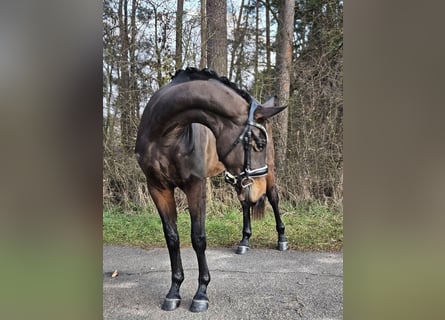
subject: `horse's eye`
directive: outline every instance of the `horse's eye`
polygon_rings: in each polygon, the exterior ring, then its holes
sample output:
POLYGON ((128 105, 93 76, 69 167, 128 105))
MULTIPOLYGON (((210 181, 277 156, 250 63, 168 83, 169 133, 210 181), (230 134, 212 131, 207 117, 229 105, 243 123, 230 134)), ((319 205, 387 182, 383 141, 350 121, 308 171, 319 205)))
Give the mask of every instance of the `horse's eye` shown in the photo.
POLYGON ((264 139, 256 139, 255 141, 254 148, 255 150, 260 152, 263 151, 266 145, 266 143, 264 139))
POLYGON ((262 141, 258 144, 258 148, 262 150, 263 148, 264 150, 265 145, 264 141, 262 141))

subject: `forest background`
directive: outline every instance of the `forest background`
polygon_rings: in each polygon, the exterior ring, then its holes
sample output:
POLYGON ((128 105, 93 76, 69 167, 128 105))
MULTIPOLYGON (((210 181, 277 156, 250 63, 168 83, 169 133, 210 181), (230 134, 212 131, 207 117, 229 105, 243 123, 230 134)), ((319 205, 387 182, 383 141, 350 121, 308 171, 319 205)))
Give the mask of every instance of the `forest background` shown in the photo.
MULTIPOLYGON (((210 67, 248 91, 261 102, 276 94, 289 109, 285 117, 274 123, 274 137, 276 141, 278 187, 282 201, 291 206, 316 203, 338 213, 342 213, 343 184, 343 1, 335 0, 236 0, 178 1, 168 0, 104 0, 103 59, 103 192, 104 210, 118 208, 124 212, 138 212, 152 205, 146 187, 146 181, 134 157, 134 145, 137 127, 144 107, 153 93, 169 81, 176 69, 188 67, 210 67), (283 39, 279 34, 287 29, 291 30, 288 63, 280 66, 280 61, 283 39), (218 38, 226 50, 212 57, 218 49, 218 38), (211 10, 223 10, 227 15, 215 13, 211 10), (219 23, 224 26, 222 35, 218 33, 223 28, 214 25, 219 23), (283 82, 288 91, 283 93, 283 82)), ((232 203, 238 206, 235 193, 219 176, 211 179, 208 192, 210 207, 217 202, 232 203)), ((177 193, 178 206, 186 208, 183 195, 177 193)))

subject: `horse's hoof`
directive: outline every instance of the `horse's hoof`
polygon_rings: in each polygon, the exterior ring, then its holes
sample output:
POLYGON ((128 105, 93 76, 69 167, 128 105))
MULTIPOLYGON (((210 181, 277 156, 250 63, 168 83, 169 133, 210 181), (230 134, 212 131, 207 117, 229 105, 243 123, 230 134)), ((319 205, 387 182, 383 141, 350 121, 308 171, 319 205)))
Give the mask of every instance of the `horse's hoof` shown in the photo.
POLYGON ((284 251, 288 250, 288 242, 286 241, 284 242, 278 242, 277 250, 278 249, 280 251, 284 251))
POLYGON ((208 310, 208 304, 209 304, 208 300, 193 300, 191 305, 190 310, 192 312, 203 312, 207 310, 208 310))
POLYGON ((236 254, 244 254, 250 249, 248 248, 250 247, 241 245, 239 246, 238 247, 236 251, 236 254))
POLYGON ((181 300, 182 299, 178 299, 166 298, 163 303, 161 309, 167 311, 172 311, 179 307, 181 300))

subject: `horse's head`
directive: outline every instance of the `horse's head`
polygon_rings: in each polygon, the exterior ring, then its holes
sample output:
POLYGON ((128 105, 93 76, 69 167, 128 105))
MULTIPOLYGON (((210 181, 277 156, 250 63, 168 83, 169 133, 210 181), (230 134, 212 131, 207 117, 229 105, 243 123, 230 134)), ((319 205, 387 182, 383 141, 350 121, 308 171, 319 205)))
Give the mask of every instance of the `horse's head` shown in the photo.
MULTIPOLYGON (((235 188, 241 201, 247 201, 253 204, 257 202, 266 192, 266 176, 268 172, 268 168, 266 159, 268 151, 274 150, 270 147, 266 147, 272 142, 269 138, 265 125, 266 120, 284 110, 287 106, 281 107, 274 107, 274 98, 270 98, 265 104, 261 105, 254 100, 250 103, 247 122, 239 128, 241 132, 233 142, 223 158, 222 159, 226 168, 225 181, 233 185, 235 188)), ((269 156, 274 156, 270 153, 269 156)))

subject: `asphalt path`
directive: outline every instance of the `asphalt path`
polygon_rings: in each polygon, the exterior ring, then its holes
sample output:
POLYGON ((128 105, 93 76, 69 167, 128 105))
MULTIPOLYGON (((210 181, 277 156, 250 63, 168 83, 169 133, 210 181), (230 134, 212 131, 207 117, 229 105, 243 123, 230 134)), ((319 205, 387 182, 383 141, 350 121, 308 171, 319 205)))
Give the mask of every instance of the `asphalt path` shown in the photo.
POLYGON ((168 319, 222 319, 226 320, 245 319, 342 319, 343 305, 343 258, 341 253, 302 252, 291 250, 283 252, 270 249, 251 249, 244 255, 235 255, 235 249, 207 249, 206 253, 211 279, 207 292, 209 297, 209 309, 203 313, 193 313, 188 310, 197 287, 198 270, 196 257, 192 248, 183 248, 181 252, 185 276, 181 289, 182 302, 178 309, 171 311, 163 311, 160 307, 170 286, 170 267, 168 253, 166 248, 147 250, 138 248, 111 246, 104 246, 103 255, 103 314, 105 320, 168 319), (112 276, 116 269, 118 276, 112 276))

